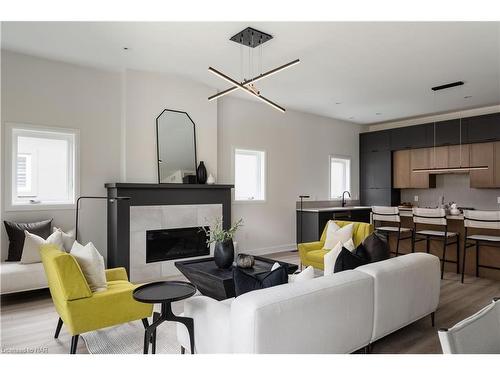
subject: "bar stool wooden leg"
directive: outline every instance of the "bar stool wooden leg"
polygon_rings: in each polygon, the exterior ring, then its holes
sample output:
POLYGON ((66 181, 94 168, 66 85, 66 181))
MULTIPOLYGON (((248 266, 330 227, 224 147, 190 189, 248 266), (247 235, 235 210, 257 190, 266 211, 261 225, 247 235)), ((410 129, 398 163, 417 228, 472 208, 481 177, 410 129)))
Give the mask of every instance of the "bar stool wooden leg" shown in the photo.
POLYGON ((456 273, 458 274, 460 273, 459 264, 459 236, 457 233, 456 242, 456 273))
POLYGON ((400 230, 398 231, 397 242, 395 255, 397 258, 398 254, 400 241, 400 230))
POLYGON ((479 241, 476 241, 476 277, 479 277, 479 245, 479 241))
POLYGON ((430 253, 430 244, 429 237, 426 237, 426 252, 429 253, 430 253))

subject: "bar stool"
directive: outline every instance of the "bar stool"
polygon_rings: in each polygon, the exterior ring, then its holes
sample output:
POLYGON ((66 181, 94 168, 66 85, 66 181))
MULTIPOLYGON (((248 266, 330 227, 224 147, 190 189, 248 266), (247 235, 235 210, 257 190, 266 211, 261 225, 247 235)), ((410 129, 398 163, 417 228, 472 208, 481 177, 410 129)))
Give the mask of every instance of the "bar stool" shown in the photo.
POLYGON ((462 284, 464 281, 464 275, 467 249, 471 247, 476 247, 476 277, 479 277, 479 268, 486 268, 500 270, 500 268, 486 265, 479 264, 479 250, 481 245, 485 245, 493 247, 500 247, 500 236, 486 235, 479 234, 467 235, 468 228, 500 230, 500 211, 486 211, 466 210, 464 213, 464 222, 465 232, 462 273, 461 280, 462 284))
POLYGON ((372 214, 372 218, 374 226, 374 230, 388 238, 393 234, 397 236, 397 242, 395 254, 396 258, 399 254, 399 248, 400 240, 411 239, 413 238, 413 230, 410 228, 401 227, 401 222, 399 209, 398 207, 382 206, 371 206, 372 214), (397 223, 397 226, 384 226, 376 227, 376 222, 390 222, 397 223), (409 235, 405 237, 401 237, 401 233, 407 234, 409 235))
POLYGON ((430 241, 432 240, 443 241, 443 252, 441 270, 441 279, 443 279, 445 262, 456 263, 456 273, 459 274, 459 233, 453 232, 448 232, 446 214, 445 209, 413 208, 413 216, 414 228, 413 235, 412 252, 415 252, 415 242, 426 241, 426 252, 430 253, 430 241), (446 250, 448 245, 456 244, 456 261, 446 260, 446 250), (438 230, 417 230, 417 224, 422 224, 433 225, 443 227, 444 231, 438 230))

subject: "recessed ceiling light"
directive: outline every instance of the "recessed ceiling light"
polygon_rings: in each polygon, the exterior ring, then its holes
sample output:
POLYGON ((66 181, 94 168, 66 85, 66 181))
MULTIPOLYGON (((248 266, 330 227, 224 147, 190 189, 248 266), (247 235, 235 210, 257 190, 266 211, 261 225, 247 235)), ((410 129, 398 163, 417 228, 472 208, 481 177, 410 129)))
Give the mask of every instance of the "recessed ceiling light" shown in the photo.
POLYGON ((123 47, 123 50, 129 50, 129 48, 127 47, 123 47))
POLYGON ((472 98, 472 95, 468 95, 463 97, 465 98, 463 99, 467 99, 472 98))
POLYGON ((338 105, 342 104, 342 102, 335 102, 336 105, 338 105))
POLYGON ((377 112, 376 115, 381 115, 383 113, 377 112))

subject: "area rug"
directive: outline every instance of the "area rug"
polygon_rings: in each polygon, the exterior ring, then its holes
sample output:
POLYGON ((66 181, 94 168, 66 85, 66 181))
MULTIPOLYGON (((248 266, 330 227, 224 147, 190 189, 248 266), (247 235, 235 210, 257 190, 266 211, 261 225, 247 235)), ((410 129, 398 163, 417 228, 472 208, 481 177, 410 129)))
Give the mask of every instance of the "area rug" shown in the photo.
MULTIPOLYGON (((135 321, 116 326, 86 333, 81 335, 90 354, 143 354, 144 332, 144 328, 141 321, 135 321)), ((163 322, 157 329, 157 335, 156 354, 180 354, 180 345, 177 340, 176 331, 176 322, 163 322)), ((181 303, 174 303, 172 306, 173 313, 177 315, 183 312, 183 308, 181 303)), ((151 353, 151 345, 148 352, 151 353)))

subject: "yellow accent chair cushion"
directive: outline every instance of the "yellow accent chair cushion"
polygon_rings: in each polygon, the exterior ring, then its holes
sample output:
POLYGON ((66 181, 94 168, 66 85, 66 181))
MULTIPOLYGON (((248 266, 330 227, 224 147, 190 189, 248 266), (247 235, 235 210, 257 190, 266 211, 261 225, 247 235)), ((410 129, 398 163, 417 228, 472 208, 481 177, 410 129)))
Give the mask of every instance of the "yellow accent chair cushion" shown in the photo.
MULTIPOLYGON (((326 237, 327 228, 330 220, 325 226, 319 241, 298 244, 298 247, 300 259, 303 266, 308 266, 310 265, 318 269, 324 269, 324 260, 323 262, 324 255, 330 250, 323 249, 326 237)), ((354 223, 353 232, 353 241, 356 247, 367 237, 373 232, 373 225, 368 223, 344 221, 333 221, 340 227, 353 223, 354 223)))
POLYGON ((61 250, 56 245, 43 245, 40 250, 41 257, 47 278, 52 299, 56 310, 70 334, 76 336, 82 333, 116 325, 136 320, 141 320, 151 316, 153 305, 139 302, 133 299, 132 294, 137 285, 130 283, 125 268, 106 269, 107 290, 92 293, 79 265, 73 256, 61 250))

